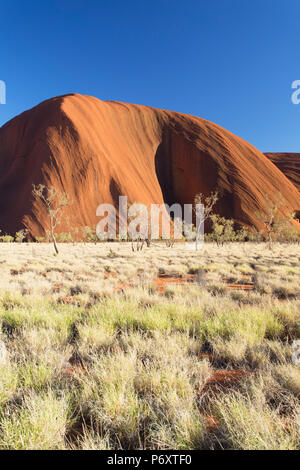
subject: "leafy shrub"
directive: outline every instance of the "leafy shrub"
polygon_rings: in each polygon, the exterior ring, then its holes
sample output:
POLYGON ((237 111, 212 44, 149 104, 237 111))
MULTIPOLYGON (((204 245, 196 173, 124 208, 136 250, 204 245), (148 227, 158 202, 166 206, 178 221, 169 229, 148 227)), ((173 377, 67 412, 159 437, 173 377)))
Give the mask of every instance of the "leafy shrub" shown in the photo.
POLYGON ((81 228, 82 234, 83 239, 85 242, 92 243, 92 242, 97 243, 98 239, 96 232, 96 230, 88 226, 85 226, 81 228))
POLYGON ((27 235, 28 235, 28 231, 27 229, 23 229, 21 230, 17 232, 16 232, 15 236, 15 240, 17 243, 21 243, 25 240, 27 235))
POLYGON ((73 242, 73 237, 71 233, 69 232, 64 232, 56 234, 56 240, 59 242, 64 243, 68 243, 73 242))
POLYGON ((247 230, 243 227, 239 230, 235 232, 234 225, 234 219, 227 219, 218 215, 219 214, 214 214, 209 217, 212 223, 212 232, 208 238, 212 241, 216 241, 218 246, 223 246, 225 243, 237 241, 244 241, 247 236, 247 230))
POLYGON ((0 242, 5 243, 12 243, 14 241, 14 237, 10 235, 5 234, 5 235, 0 236, 0 242))

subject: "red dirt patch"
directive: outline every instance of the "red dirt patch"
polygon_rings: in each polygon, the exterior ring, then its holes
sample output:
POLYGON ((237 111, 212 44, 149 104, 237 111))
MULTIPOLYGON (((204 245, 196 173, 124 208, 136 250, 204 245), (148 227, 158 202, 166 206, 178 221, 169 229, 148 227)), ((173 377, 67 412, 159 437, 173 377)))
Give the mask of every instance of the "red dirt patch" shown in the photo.
POLYGON ((75 305, 78 303, 70 296, 66 296, 68 297, 65 297, 61 299, 60 300, 61 303, 67 304, 71 304, 75 305))
POLYGON ((217 391, 217 390, 229 388, 237 384, 242 380, 251 374, 251 372, 247 370, 241 369, 236 370, 214 370, 211 376, 206 383, 202 391, 217 391))
POLYGON ((56 285, 52 287, 52 291, 56 292, 54 291, 60 291, 63 287, 63 286, 61 283, 60 285, 56 285))
POLYGON ((105 272, 104 274, 104 278, 116 277, 117 275, 116 273, 112 272, 105 272))
POLYGON ((210 415, 208 415, 204 417, 204 423, 208 433, 211 433, 215 431, 220 425, 220 421, 216 416, 210 415))
POLYGON ((65 376, 72 377, 75 375, 86 375, 87 372, 86 369, 80 366, 76 365, 71 365, 64 369, 63 368, 62 374, 65 376))
POLYGON ((227 284, 227 286, 229 289, 236 290, 240 290, 249 291, 254 290, 255 287, 253 283, 241 284, 243 283, 229 283, 231 284, 227 284))
POLYGON ((114 287, 114 290, 118 292, 121 291, 122 291, 129 288, 133 288, 134 286, 131 284, 127 283, 124 283, 120 284, 114 287))
MULTIPOLYGON (((176 274, 172 275, 164 274, 159 274, 155 281, 155 285, 159 293, 160 294, 164 294, 166 285, 183 285, 194 282, 197 283, 197 274, 190 274, 182 275, 176 274)), ((227 288, 234 290, 238 290, 251 291, 255 289, 254 283, 250 282, 246 283, 227 283, 227 288)), ((247 277, 246 275, 242 277, 247 277)))
MULTIPOLYGON (((236 386, 244 379, 249 376, 253 372, 246 370, 242 369, 234 370, 225 370, 217 369, 219 370, 214 370, 201 392, 201 393, 210 392, 216 394, 221 391, 225 391, 230 389, 236 386)), ((213 415, 204 415, 204 422, 206 429, 208 433, 214 433, 221 423, 220 419, 213 415)), ((210 358, 211 354, 204 354, 199 355, 204 358, 210 358)))
POLYGON ((213 354, 209 353, 200 353, 198 356, 199 359, 203 360, 204 359, 208 359, 211 363, 213 360, 213 354))
POLYGON ((173 275, 161 274, 156 278, 155 283, 155 285, 159 293, 159 294, 163 294, 165 291, 165 287, 172 284, 179 285, 185 285, 185 284, 194 282, 195 280, 196 275, 192 274, 188 274, 183 276, 177 275, 173 275))

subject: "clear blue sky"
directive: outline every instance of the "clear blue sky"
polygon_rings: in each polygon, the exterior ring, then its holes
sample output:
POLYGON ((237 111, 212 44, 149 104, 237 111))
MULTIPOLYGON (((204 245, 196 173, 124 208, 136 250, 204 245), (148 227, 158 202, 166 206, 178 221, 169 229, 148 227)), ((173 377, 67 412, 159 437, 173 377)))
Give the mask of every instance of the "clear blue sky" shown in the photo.
POLYGON ((0 105, 0 125, 21 112, 50 97, 72 92, 92 95, 104 100, 117 100, 147 105, 196 115, 215 122, 247 140, 263 151, 288 151, 300 152, 300 106, 291 103, 291 83, 300 78, 300 0, 104 0, 40 0, 2 0, 0 7, 0 80, 5 80, 7 87, 7 105, 0 105))

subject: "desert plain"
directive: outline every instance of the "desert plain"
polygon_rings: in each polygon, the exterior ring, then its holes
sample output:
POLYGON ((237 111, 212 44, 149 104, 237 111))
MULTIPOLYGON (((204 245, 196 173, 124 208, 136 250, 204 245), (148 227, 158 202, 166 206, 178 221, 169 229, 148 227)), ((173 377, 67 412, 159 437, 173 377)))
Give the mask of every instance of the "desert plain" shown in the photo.
POLYGON ((296 342, 300 335, 300 252, 298 243, 274 243, 271 249, 266 243, 228 243, 222 247, 208 242, 198 252, 185 250, 182 243, 176 243, 171 248, 160 242, 133 253, 130 243, 59 243, 60 254, 56 255, 50 243, 14 243, 0 244, 0 309, 1 337, 0 412, 1 418, 0 449, 299 449, 300 435, 300 390, 299 353, 296 342))

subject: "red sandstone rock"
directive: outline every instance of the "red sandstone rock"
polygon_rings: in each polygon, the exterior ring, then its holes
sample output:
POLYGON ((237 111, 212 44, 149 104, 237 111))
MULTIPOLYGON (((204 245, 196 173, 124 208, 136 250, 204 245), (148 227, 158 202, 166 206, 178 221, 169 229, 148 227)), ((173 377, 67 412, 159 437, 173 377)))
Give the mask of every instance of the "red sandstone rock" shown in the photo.
MULTIPOLYGON (((253 146, 215 124, 193 116, 142 106, 117 102, 104 102, 92 97, 73 94, 50 99, 16 117, 0 128, 0 228, 5 232, 13 234, 22 227, 27 227, 33 237, 41 236, 48 227, 48 218, 43 204, 32 199, 32 184, 54 185, 58 190, 67 192, 73 203, 66 211, 66 215, 77 227, 97 225, 96 208, 101 203, 118 203, 118 195, 128 195, 129 202, 156 203, 191 203, 196 193, 201 192, 207 194, 217 189, 221 195, 216 210, 222 215, 233 218, 240 224, 259 226, 254 212, 263 210, 267 194, 272 200, 279 189, 285 201, 284 213, 300 208, 300 195, 296 188, 275 165, 253 146)), ((68 231, 66 222, 59 227, 59 231, 68 231)))
POLYGON ((277 166, 284 174, 297 188, 300 192, 300 153, 266 153, 265 155, 269 158, 271 162, 277 166))

